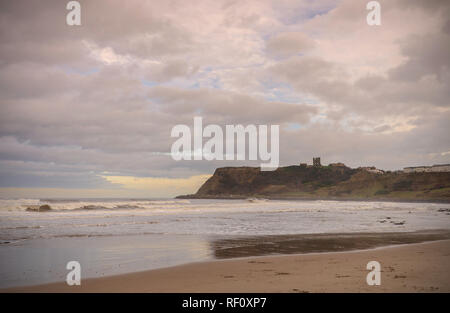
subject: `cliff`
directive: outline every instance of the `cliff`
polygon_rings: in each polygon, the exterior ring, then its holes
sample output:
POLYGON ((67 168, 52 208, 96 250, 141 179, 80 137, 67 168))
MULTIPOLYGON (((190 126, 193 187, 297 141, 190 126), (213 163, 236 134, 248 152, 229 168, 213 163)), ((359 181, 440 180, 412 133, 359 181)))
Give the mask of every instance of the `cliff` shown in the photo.
POLYGON ((258 168, 250 167, 226 167, 216 169, 214 175, 207 180, 195 194, 181 196, 177 198, 241 198, 256 197, 286 199, 326 199, 359 200, 386 200, 409 201, 429 201, 450 202, 450 172, 430 173, 403 173, 395 172, 382 174, 372 173, 362 169, 354 169, 344 166, 288 166, 281 167, 274 171, 262 171, 258 168))

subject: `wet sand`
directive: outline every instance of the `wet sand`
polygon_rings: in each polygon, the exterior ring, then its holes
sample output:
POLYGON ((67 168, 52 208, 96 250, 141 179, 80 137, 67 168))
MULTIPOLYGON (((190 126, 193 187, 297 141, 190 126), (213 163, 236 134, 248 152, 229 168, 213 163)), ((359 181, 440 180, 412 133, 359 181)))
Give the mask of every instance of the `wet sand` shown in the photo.
POLYGON ((450 239, 450 231, 446 230, 422 230, 424 231, 408 232, 360 233, 339 233, 317 234, 278 235, 258 236, 251 236, 213 240, 210 244, 211 249, 214 253, 215 259, 222 259, 283 254, 298 254, 324 252, 333 252, 359 250, 374 248, 385 246, 416 243, 446 239, 450 239))
MULTIPOLYGON (((357 250, 353 251, 250 257, 195 263, 167 268, 100 278, 84 279, 81 286, 68 286, 64 283, 56 283, 37 286, 14 288, 3 290, 10 292, 240 292, 450 292, 450 242, 447 232, 422 232, 403 234, 367 234, 340 240, 331 240, 330 235, 322 235, 326 240, 319 245, 316 240, 305 245, 318 249, 326 249, 325 245, 330 243, 338 249, 349 249, 348 244, 358 249, 362 246, 371 247, 382 245, 403 243, 402 245, 390 246, 367 250, 357 250), (367 263, 373 260, 381 263, 381 286, 367 286, 366 276, 369 272, 366 268, 367 263), (428 240, 445 239, 437 241, 428 240)), ((260 238, 255 244, 243 247, 242 244, 228 247, 221 242, 222 252, 227 251, 226 257, 242 256, 242 251, 255 254, 268 242, 260 238)), ((279 238, 277 245, 289 251, 298 251, 300 237, 292 236, 281 240, 280 236, 274 236, 279 238), (297 248, 294 240, 297 239, 297 248)), ((270 242, 277 241, 271 238, 270 242)))

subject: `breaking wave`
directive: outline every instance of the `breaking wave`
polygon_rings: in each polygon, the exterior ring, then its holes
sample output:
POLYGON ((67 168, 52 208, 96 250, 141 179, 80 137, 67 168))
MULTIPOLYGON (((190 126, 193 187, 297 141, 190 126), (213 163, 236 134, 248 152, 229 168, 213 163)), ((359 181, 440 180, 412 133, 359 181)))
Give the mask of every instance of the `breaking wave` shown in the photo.
POLYGON ((158 200, 146 199, 144 200, 126 199, 47 199, 0 199, 0 211, 27 211, 38 211, 39 207, 46 205, 50 207, 51 211, 57 212, 64 211, 82 211, 105 210, 122 210, 145 209, 149 209, 157 207, 168 207, 176 205, 190 204, 189 200, 158 200))

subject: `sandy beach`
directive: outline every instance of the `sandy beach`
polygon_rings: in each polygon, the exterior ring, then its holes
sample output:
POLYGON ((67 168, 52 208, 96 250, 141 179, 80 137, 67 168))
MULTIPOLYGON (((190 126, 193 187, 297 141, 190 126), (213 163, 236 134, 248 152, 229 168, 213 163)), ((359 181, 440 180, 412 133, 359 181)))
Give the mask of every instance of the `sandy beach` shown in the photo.
POLYGON ((450 292, 450 239, 430 242, 383 247, 367 250, 340 252, 254 257, 195 263, 167 268, 107 277, 82 280, 82 286, 68 286, 64 283, 55 283, 43 285, 8 289, 2 291, 13 292, 240 292, 287 292, 291 293, 316 292, 450 292), (366 282, 367 263, 374 260, 381 264, 381 286, 368 286, 366 282))

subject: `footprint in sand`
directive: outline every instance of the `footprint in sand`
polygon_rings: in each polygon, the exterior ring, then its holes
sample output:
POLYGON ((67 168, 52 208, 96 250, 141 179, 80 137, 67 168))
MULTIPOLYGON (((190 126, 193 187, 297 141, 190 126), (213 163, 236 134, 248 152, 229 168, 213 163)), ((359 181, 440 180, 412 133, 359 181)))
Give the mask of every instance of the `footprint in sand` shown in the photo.
POLYGON ((276 272, 275 275, 290 275, 290 273, 284 272, 276 272))
POLYGON ((309 293, 309 291, 301 290, 295 288, 291 290, 297 292, 302 293, 309 293))
POLYGON ((350 277, 350 275, 342 275, 336 274, 336 278, 343 278, 350 277))
POLYGON ((396 275, 395 274, 394 279, 402 278, 406 278, 406 276, 404 275, 396 275))

